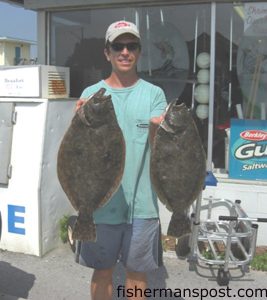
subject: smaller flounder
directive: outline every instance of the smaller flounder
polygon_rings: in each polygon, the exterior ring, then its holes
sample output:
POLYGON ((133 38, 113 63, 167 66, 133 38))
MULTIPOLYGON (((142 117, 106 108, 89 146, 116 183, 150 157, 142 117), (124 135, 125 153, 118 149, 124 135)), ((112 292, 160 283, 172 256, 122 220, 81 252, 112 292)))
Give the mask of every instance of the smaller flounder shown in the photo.
POLYGON ((178 237, 190 233, 190 221, 187 216, 187 212, 190 206, 198 196, 203 188, 206 174, 206 155, 196 126, 190 111, 184 103, 180 104, 176 100, 168 106, 164 120, 157 130, 152 143, 151 163, 150 165, 151 181, 160 200, 169 210, 173 212, 168 229, 168 235, 178 237))

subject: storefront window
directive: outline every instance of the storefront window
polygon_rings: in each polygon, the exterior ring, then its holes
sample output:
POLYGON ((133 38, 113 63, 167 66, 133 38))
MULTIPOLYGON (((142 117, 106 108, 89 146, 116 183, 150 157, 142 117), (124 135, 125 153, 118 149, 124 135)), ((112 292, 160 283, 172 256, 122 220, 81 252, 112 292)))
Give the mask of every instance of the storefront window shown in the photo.
POLYGON ((51 12, 50 41, 50 64, 56 65, 69 66, 71 73, 71 96, 79 97, 83 89, 87 86, 95 83, 101 79, 107 77, 110 72, 110 65, 106 62, 103 52, 105 31, 108 25, 115 21, 124 19, 136 23, 139 28, 142 40, 142 53, 138 66, 138 71, 141 77, 161 87, 165 92, 168 102, 179 97, 194 111, 197 123, 206 150, 207 149, 208 137, 207 133, 208 115, 209 64, 210 34, 210 4, 203 5, 172 5, 148 7, 85 10, 81 11, 51 12), (197 74, 202 68, 202 85, 198 87, 197 74))
POLYGON ((58 12, 51 13, 50 46, 50 64, 68 66, 80 73, 77 77, 72 71, 71 90, 72 96, 78 97, 85 86, 96 82, 110 73, 109 64, 105 61, 103 53, 105 31, 108 25, 117 20, 124 19, 137 23, 142 37, 142 55, 138 66, 138 70, 141 76, 162 86, 169 100, 180 96, 185 89, 189 90, 189 96, 185 99, 191 106, 192 98, 192 84, 195 79, 193 75, 196 71, 196 54, 203 52, 209 52, 210 42, 210 5, 191 5, 179 6, 167 6, 125 9, 110 9, 58 12))
POLYGON ((267 2, 237 4, 229 3, 216 3, 216 10, 212 10, 212 4, 169 5, 148 7, 108 8, 50 13, 50 47, 49 52, 50 64, 70 67, 71 77, 71 96, 78 98, 84 88, 108 76, 110 72, 110 65, 106 62, 103 52, 105 31, 108 25, 116 20, 125 19, 136 23, 140 30, 142 38, 142 53, 138 66, 138 71, 141 77, 163 88, 169 101, 179 97, 192 109, 205 149, 211 148, 210 159, 214 172, 227 174, 228 168, 228 135, 231 118, 266 119, 267 71, 267 2), (211 19, 215 18, 215 43, 211 46, 211 19), (210 65, 211 49, 215 50, 215 66, 210 65), (209 115, 209 108, 214 105, 213 117, 209 115), (214 99, 209 99, 210 91, 214 88, 214 99), (211 70, 215 67, 214 78, 210 78, 211 70), (208 129, 212 123, 212 134, 208 129), (210 85, 211 79, 215 82, 210 85))
POLYGON ((213 157, 214 167, 228 171, 228 139, 227 134, 229 130, 231 118, 266 120, 267 70, 267 3, 244 3, 242 4, 217 4, 216 19, 216 53, 215 76, 214 120, 213 157))

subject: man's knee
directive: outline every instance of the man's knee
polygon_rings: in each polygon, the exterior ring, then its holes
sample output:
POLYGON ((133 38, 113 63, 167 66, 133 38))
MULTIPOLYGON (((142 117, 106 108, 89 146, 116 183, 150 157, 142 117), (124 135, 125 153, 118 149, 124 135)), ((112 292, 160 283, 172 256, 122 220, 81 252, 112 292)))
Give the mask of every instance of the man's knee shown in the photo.
POLYGON ((92 281, 94 281, 94 282, 99 280, 106 281, 112 281, 113 268, 110 269, 96 270, 95 269, 92 277, 92 281))
POLYGON ((135 281, 146 281, 146 273, 144 272, 136 272, 128 270, 127 271, 126 273, 127 279, 135 281))

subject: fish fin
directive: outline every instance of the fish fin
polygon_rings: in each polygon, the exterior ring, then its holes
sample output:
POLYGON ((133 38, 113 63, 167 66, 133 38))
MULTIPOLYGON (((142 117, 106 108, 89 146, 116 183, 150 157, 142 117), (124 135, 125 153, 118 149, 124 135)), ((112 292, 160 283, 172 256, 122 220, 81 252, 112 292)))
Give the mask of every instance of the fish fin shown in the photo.
POLYGON ((96 229, 92 216, 90 217, 83 215, 79 214, 75 223, 73 232, 72 237, 74 240, 85 241, 96 241, 96 229))
POLYGON ((192 233, 191 232, 191 223, 189 218, 186 213, 173 213, 169 224, 167 234, 174 237, 178 238, 186 234, 192 233))
POLYGON ((185 259, 187 257, 191 250, 190 245, 190 238, 191 234, 185 234, 177 239, 177 243, 175 249, 177 256, 181 259, 185 259))

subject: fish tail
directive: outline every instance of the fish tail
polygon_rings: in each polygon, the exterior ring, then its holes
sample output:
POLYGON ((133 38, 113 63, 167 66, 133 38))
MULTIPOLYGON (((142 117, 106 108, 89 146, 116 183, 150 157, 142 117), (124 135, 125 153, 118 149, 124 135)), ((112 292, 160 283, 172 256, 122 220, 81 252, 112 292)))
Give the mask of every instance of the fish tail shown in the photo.
POLYGON ((187 234, 191 233, 191 223, 189 217, 188 217, 186 212, 184 213, 173 213, 169 224, 167 234, 174 237, 178 238, 187 234))
POLYGON ((74 240, 85 241, 96 241, 96 228, 92 217, 88 217, 82 216, 79 214, 79 215, 74 226, 74 228, 72 236, 74 240))

